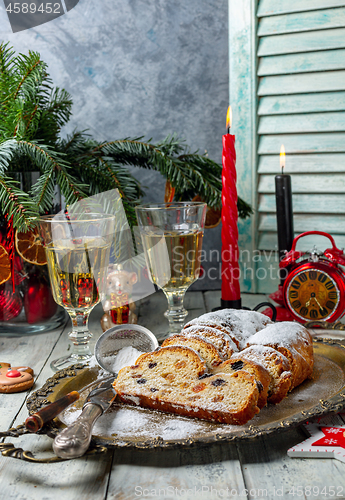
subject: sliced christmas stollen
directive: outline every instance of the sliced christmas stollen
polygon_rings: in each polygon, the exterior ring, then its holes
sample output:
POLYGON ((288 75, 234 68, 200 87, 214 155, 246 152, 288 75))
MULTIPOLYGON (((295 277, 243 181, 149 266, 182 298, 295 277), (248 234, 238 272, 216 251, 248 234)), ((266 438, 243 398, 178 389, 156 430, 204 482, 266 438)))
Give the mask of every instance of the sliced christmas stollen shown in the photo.
POLYGON ((312 374, 314 361, 312 339, 311 335, 306 328, 299 324, 294 322, 283 322, 273 324, 268 326, 264 329, 248 338, 247 345, 260 345, 272 347, 278 351, 288 359, 293 378, 290 391, 301 383, 312 374))
POLYGON ((163 342, 162 347, 165 347, 175 345, 185 346, 190 348, 194 350, 201 358, 205 362, 207 369, 211 371, 216 367, 222 363, 222 359, 217 349, 213 343, 208 341, 204 338, 197 335, 190 336, 186 336, 181 334, 182 335, 174 335, 168 338, 163 342))
POLYGON ((114 383, 114 387, 123 402, 181 415, 229 424, 242 425, 252 418, 260 411, 257 405, 259 393, 255 379, 251 374, 242 370, 232 374, 211 375, 207 373, 205 364, 200 358, 196 352, 187 347, 177 346, 167 346, 151 353, 146 353, 138 358, 136 365, 121 369, 114 383))
POLYGON ((225 361, 217 367, 213 369, 212 374, 221 374, 226 373, 233 374, 240 370, 244 370, 253 375, 255 379, 259 391, 258 406, 261 409, 267 404, 268 392, 271 381, 271 377, 267 369, 263 365, 252 360, 241 358, 241 353, 239 353, 230 359, 225 361))

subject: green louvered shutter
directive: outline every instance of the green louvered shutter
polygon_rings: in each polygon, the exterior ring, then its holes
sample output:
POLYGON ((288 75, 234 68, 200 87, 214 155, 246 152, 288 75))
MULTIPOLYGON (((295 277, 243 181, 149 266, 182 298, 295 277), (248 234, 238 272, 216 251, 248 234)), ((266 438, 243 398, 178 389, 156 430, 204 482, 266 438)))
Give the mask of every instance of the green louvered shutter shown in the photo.
MULTIPOLYGON (((281 143, 286 147, 286 172, 292 175, 292 181, 295 235, 310 230, 320 230, 333 234, 338 246, 345 247, 345 0, 260 0, 257 11, 257 135, 257 183, 258 191, 257 204, 258 216, 256 222, 258 238, 257 244, 259 249, 265 252, 276 249, 277 243, 274 176, 279 172, 279 154, 281 143)), ((314 242, 321 250, 328 246, 327 241, 320 237, 309 237, 298 247, 307 251, 314 242)), ((257 292, 272 291, 272 280, 257 280, 257 292)))

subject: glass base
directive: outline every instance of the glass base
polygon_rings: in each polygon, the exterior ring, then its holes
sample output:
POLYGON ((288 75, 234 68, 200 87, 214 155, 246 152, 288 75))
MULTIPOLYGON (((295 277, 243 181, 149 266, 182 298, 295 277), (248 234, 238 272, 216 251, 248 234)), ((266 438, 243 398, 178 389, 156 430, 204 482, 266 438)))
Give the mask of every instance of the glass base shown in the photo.
POLYGON ((60 327, 66 322, 67 318, 65 311, 61 308, 59 308, 56 314, 51 318, 42 322, 34 324, 30 324, 26 322, 24 311, 14 320, 10 322, 0 322, 0 336, 13 337, 18 337, 31 335, 42 334, 60 327))
POLYGON ((80 356, 74 355, 64 356, 55 360, 53 360, 50 364, 50 368, 55 372, 69 367, 75 364, 80 363, 85 364, 91 359, 92 355, 90 354, 86 354, 84 355, 78 355, 80 356))
POLYGON ((175 309, 168 309, 164 314, 164 316, 168 319, 169 323, 169 331, 171 336, 176 334, 180 334, 185 324, 187 315, 188 315, 188 311, 186 309, 182 308, 177 310, 175 309))
POLYGON ((184 326, 188 312, 183 305, 184 298, 187 288, 182 289, 170 290, 165 290, 163 287, 163 292, 165 293, 168 303, 168 309, 163 315, 168 319, 169 323, 169 331, 171 336, 176 334, 180 334, 182 329, 184 326))

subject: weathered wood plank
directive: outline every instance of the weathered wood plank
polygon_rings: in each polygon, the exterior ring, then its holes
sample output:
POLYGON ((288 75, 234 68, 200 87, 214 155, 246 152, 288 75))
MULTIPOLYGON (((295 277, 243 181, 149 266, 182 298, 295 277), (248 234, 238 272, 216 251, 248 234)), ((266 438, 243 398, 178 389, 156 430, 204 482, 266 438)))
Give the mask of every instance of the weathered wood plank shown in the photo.
MULTIPOLYGON (((336 174, 321 174, 317 175, 301 174, 293 174, 292 181, 292 189, 294 193, 324 193, 328 194, 333 193, 345 193, 345 176, 336 174)), ((275 193, 275 183, 273 175, 261 175, 259 180, 258 193, 275 193)))
POLYGON ((129 451, 114 455, 114 463, 109 484, 108 499, 132 500, 137 497, 164 498, 171 500, 175 498, 183 498, 187 500, 194 500, 202 495, 209 499, 216 498, 215 494, 217 490, 217 498, 228 488, 240 493, 233 498, 240 498, 244 500, 249 497, 245 494, 240 495, 245 489, 236 447, 230 443, 199 448, 195 447, 174 451, 164 450, 164 454, 158 450, 153 452, 145 451, 129 451))
POLYGON ((345 71, 328 71, 328 72, 293 74, 289 75, 265 77, 259 79, 258 96, 273 95, 294 94, 335 91, 341 90, 345 90, 345 71))
MULTIPOLYGON (((313 235, 301 239, 298 243, 298 249, 301 249, 303 251, 308 251, 315 245, 320 250, 324 250, 329 247, 329 240, 321 236, 313 235)), ((266 250, 268 251, 277 249, 277 233, 273 232, 269 232, 265 233, 261 233, 259 236, 258 249, 261 250, 266 250)), ((334 237, 336 244, 339 248, 345 248, 345 236, 337 234, 334 237)), ((300 232, 295 232, 295 236, 299 236, 300 232)), ((307 231, 310 229, 306 226, 305 231, 307 231)))
POLYGON ((341 27, 345 27, 345 8, 339 6, 338 8, 326 9, 314 11, 264 17, 259 20, 258 33, 258 37, 269 35, 297 32, 301 32, 341 27))
MULTIPOLYGON (((313 231, 315 230, 324 231, 333 234, 345 234, 345 215, 341 214, 337 215, 333 214, 329 215, 321 214, 294 214, 294 231, 301 233, 307 230, 313 231)), ((259 231, 277 231, 277 223, 275 214, 264 214, 259 219, 259 231)))
MULTIPOLYGON (((1 362, 5 362, 9 363, 13 366, 29 366, 34 370, 35 383, 32 390, 37 389, 40 385, 38 378, 46 359, 51 353, 61 334, 63 329, 62 327, 57 330, 43 334, 37 335, 24 335, 16 338, 0 337, 0 344, 1 362)), ((23 391, 25 392, 10 394, 0 394, 0 429, 2 430, 10 427, 16 414, 20 409, 24 403, 30 391, 23 391)))
POLYGON ((323 132, 341 132, 345 131, 345 111, 341 111, 337 112, 316 113, 289 115, 265 116, 260 118, 259 123, 258 134, 298 133, 323 132))
POLYGON ((337 28, 323 31, 316 31, 301 33, 284 34, 268 36, 260 38, 259 42, 257 55, 260 57, 287 54, 295 54, 305 52, 321 51, 334 49, 345 48, 345 28, 337 28))
POLYGON ((345 152, 345 133, 337 132, 338 133, 294 134, 261 136, 259 143, 258 154, 279 154, 281 145, 284 144, 287 154, 308 153, 318 153, 327 152, 332 153, 341 152, 345 152))
POLYGON ((285 500, 289 499, 296 490, 305 492, 304 498, 309 497, 308 490, 316 493, 315 498, 322 498, 320 492, 325 488, 329 491, 327 485, 332 484, 344 488, 344 465, 338 461, 327 459, 296 459, 288 457, 286 453, 289 448, 304 440, 306 436, 301 429, 297 428, 289 431, 280 433, 279 438, 273 434, 259 439, 260 445, 254 447, 250 441, 241 443, 239 450, 240 459, 247 489, 255 491, 262 490, 261 496, 251 496, 251 500, 258 498, 281 498, 285 500))
MULTIPOLYGON (((318 173, 345 172, 345 154, 338 153, 334 154, 324 154, 286 155, 286 162, 284 172, 288 174, 297 173, 318 173)), ((280 173, 279 156, 275 155, 263 155, 259 157, 258 173, 263 174, 271 173, 276 174, 280 173)))
POLYGON ((291 0, 287 3, 286 0, 261 0, 259 3, 257 14, 258 17, 268 16, 272 16, 281 14, 297 12, 310 11, 321 9, 328 9, 332 7, 341 7, 345 5, 344 0, 314 0, 311 2, 308 0, 291 0))
POLYGON ((258 115, 273 115, 301 113, 309 113, 345 110, 345 92, 341 91, 337 92, 329 92, 306 94, 302 94, 278 96, 270 96, 261 98, 258 107, 258 115))
MULTIPOLYGON (((1 498, 13 498, 29 500, 57 500, 61 498, 65 500, 75 500, 79 498, 85 500, 105 500, 110 469, 112 450, 102 455, 57 463, 32 463, 5 457, 0 457, 0 476, 6 480, 1 480, 1 498)), ((47 458, 53 456, 52 448, 52 439, 46 436, 33 434, 24 436, 20 438, 6 440, 25 450, 30 450, 36 456, 40 458, 47 458)))
MULTIPOLYGON (((65 500, 75 500, 79 498, 85 500, 105 500, 108 478, 108 472, 111 461, 112 451, 104 455, 86 459, 81 459, 54 464, 38 464, 25 462, 8 458, 1 459, 0 466, 0 473, 6 480, 1 483, 1 492, 4 498, 15 498, 29 500, 57 500, 61 498, 65 500)), ((37 437, 32 436, 18 440, 18 445, 27 449, 28 441, 39 441, 37 445, 32 445, 32 449, 41 454, 48 448, 50 439, 44 436, 37 437)))
MULTIPOLYGON (((112 454, 112 450, 103 455, 53 464, 42 464, 30 463, 10 458, 0 457, 0 476, 7 479, 1 483, 1 494, 4 498, 9 497, 22 498, 26 500, 51 499, 56 499, 63 496, 64 500, 73 500, 77 498, 101 500, 105 499, 112 454)), ((14 339, 2 339, 1 352, 6 354, 6 359, 13 359, 13 364, 18 364, 18 354, 25 352, 25 358, 30 366, 35 367, 35 371, 38 375, 35 385, 32 390, 36 390, 44 384, 47 379, 53 375, 49 365, 51 360, 66 354, 69 342, 67 335, 69 328, 69 324, 61 336, 59 332, 52 332, 45 334, 19 338, 18 349, 13 352, 14 339)), ((23 436, 19 438, 8 438, 5 442, 11 442, 17 446, 30 451, 39 458, 46 458, 54 456, 52 449, 52 439, 46 436, 33 434, 23 436)), ((26 404, 20 408, 19 404, 17 408, 12 408, 12 418, 14 426, 23 423, 28 415, 26 404)), ((92 331, 96 333, 97 338, 100 327, 99 322, 101 311, 99 307, 92 314, 90 324, 92 331)), ((6 423, 7 418, 0 411, 0 430, 7 428, 6 423)), ((15 395, 7 394, 7 402, 15 395)), ((97 340, 93 338, 92 345, 97 340)))
MULTIPOLYGON (((301 213, 331 213, 329 214, 345 213, 345 198, 343 194, 338 195, 336 194, 323 194, 321 197, 317 194, 293 194, 293 208, 294 214, 301 213)), ((276 205, 275 194, 259 195, 258 212, 276 212, 276 205)))
POLYGON ((341 70, 345 69, 345 49, 340 49, 336 50, 331 50, 315 52, 311 52, 289 55, 269 56, 260 58, 257 75, 262 76, 298 73, 306 73, 318 71, 322 71, 341 70))

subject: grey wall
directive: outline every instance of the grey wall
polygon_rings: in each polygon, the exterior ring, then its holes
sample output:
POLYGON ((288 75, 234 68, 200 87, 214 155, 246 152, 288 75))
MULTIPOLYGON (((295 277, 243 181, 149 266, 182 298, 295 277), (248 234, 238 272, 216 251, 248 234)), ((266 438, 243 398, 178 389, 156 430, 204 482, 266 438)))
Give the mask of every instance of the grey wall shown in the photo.
MULTIPOLYGON (((70 132, 76 127, 82 130, 87 128, 96 139, 107 140, 129 136, 144 136, 157 141, 174 132, 186 140, 192 150, 208 151, 210 157, 220 163, 222 146, 221 137, 225 129, 225 117, 228 104, 228 10, 227 0, 152 0, 80 0, 77 6, 67 14, 49 23, 16 34, 12 34, 3 3, 0 2, 1 39, 10 42, 17 51, 26 52, 30 49, 40 52, 42 57, 47 63, 55 85, 66 88, 71 94, 74 102, 73 117, 65 132, 70 132)), ((146 201, 163 201, 165 182, 158 173, 135 170, 135 174, 147 189, 146 201)), ((211 248, 220 248, 220 227, 205 231, 204 246, 208 256, 211 248)), ((220 288, 220 279, 202 279, 193 288, 220 288)), ((215 267, 211 274, 212 278, 219 276, 217 259, 214 253, 213 262, 204 262, 204 268, 215 267)))

